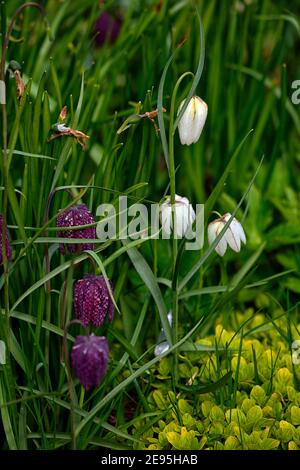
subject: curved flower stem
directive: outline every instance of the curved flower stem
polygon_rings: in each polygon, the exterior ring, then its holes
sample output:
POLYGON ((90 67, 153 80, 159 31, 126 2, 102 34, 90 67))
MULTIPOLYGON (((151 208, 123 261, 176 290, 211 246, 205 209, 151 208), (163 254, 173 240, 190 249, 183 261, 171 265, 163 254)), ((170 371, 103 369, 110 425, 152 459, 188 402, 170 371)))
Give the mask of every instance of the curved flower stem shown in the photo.
POLYGON ((27 2, 23 4, 15 11, 10 23, 3 43, 2 52, 1 64, 0 71, 0 77, 2 81, 4 78, 5 70, 5 66, 6 56, 10 38, 11 35, 17 18, 24 9, 29 8, 37 8, 44 17, 46 17, 44 7, 36 2, 27 2))
POLYGON ((75 391, 74 383, 72 378, 70 361, 67 343, 67 336, 69 328, 74 324, 79 324, 84 327, 81 321, 76 319, 71 321, 64 327, 63 347, 68 384, 71 403, 70 411, 71 413, 71 423, 72 445, 72 449, 76 451, 76 438, 75 429, 76 431, 75 411, 74 411, 77 404, 77 397, 75 391))
POLYGON ((221 219, 222 219, 222 215, 217 211, 213 210, 212 212, 211 210, 211 214, 215 214, 221 219))
MULTIPOLYGON (((178 286, 176 264, 178 248, 178 244, 176 232, 176 215, 175 208, 176 180, 175 169, 174 146, 174 136, 175 132, 174 125, 175 108, 177 92, 182 81, 188 75, 194 76, 191 72, 186 72, 177 80, 172 94, 170 112, 169 139, 169 166, 170 186, 171 196, 172 218, 172 224, 173 228, 172 235, 172 283, 173 303, 172 307, 173 321, 173 344, 178 343, 178 299, 177 284, 178 286)), ((176 349, 174 352, 174 370, 175 386, 178 381, 178 355, 176 349)))
MULTIPOLYGON (((56 188, 50 192, 47 203, 44 215, 44 225, 48 225, 50 208, 53 198, 58 191, 65 191, 71 196, 72 200, 73 198, 72 192, 66 188, 62 189, 60 188, 56 188)), ((51 322, 51 282, 52 281, 48 280, 45 285, 46 293, 46 321, 51 322)), ((49 248, 48 243, 45 243, 45 270, 46 274, 50 274, 50 267, 49 248)), ((50 332, 48 331, 46 332, 45 353, 46 361, 49 362, 50 340, 50 332)), ((48 231, 46 231, 45 236, 48 237, 48 231)))

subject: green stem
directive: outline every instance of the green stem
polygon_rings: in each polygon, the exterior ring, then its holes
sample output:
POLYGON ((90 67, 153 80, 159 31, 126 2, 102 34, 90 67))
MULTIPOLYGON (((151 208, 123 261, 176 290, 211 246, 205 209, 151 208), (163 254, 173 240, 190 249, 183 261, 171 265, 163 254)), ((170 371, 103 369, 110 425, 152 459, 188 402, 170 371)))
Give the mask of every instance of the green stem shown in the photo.
POLYGON ((79 324, 83 326, 80 320, 71 320, 65 327, 64 332, 63 343, 63 347, 65 359, 65 364, 68 383, 69 392, 71 404, 70 402, 70 406, 71 430, 72 442, 72 450, 76 450, 77 445, 76 436, 75 429, 76 431, 76 424, 75 409, 77 406, 77 398, 75 390, 74 383, 72 377, 71 368, 68 349, 67 341, 68 331, 71 325, 75 324, 79 324))
MULTIPOLYGON (((49 216, 50 208, 53 198, 58 191, 67 191, 73 200, 73 195, 69 189, 65 189, 55 188, 49 195, 45 211, 44 218, 44 224, 46 227, 49 221, 49 216)), ((50 280, 45 283, 46 295, 46 321, 50 323, 51 321, 51 282, 50 280)), ((50 262, 48 242, 45 245, 45 270, 46 274, 50 274, 50 262)), ((50 347, 50 332, 46 330, 45 354, 46 361, 49 363, 50 347)), ((48 232, 46 232, 44 236, 48 237, 48 232)))
MULTIPOLYGON (((7 146, 8 144, 8 134, 7 117, 6 96, 4 97, 1 105, 2 111, 2 145, 3 153, 2 164, 4 188, 3 203, 2 245, 2 249, 4 276, 4 305, 5 315, 2 324, 2 317, 0 320, 0 332, 4 334, 4 339, 7 345, 8 352, 11 351, 10 318, 9 317, 10 312, 9 297, 9 266, 7 256, 7 242, 6 238, 8 206, 9 170, 9 163, 7 146)), ((0 79, 3 83, 5 94, 6 95, 5 84, 5 65, 8 47, 11 35, 18 16, 25 8, 32 7, 37 8, 44 13, 43 7, 35 2, 28 2, 20 6, 15 12, 6 31, 6 26, 5 21, 6 15, 2 18, 1 31, 5 35, 2 41, 2 51, 0 65, 0 79)), ((15 400, 15 383, 11 367, 10 354, 7 355, 6 365, 4 369, 4 375, 8 384, 9 396, 10 401, 15 400)), ((17 429, 16 414, 16 409, 13 408, 14 428, 17 429)), ((1 4, 1 14, 5 13, 5 3, 1 4)))
POLYGON ((85 390, 83 386, 81 386, 80 396, 79 403, 79 408, 83 408, 84 399, 85 395, 85 390))
MULTIPOLYGON (((7 147, 8 137, 7 118, 5 74, 5 60, 4 53, 5 47, 7 48, 5 40, 4 40, 3 44, 0 68, 0 79, 3 83, 4 91, 4 96, 2 96, 2 102, 1 106, 2 110, 2 139, 3 157, 2 161, 3 179, 4 187, 2 219, 2 256, 4 275, 4 310, 5 314, 0 320, 0 333, 4 340, 7 347, 7 354, 6 365, 4 368, 4 375, 9 394, 8 393, 9 400, 13 400, 16 398, 15 393, 15 384, 12 371, 10 356, 11 346, 10 323, 9 312, 10 314, 9 295, 9 267, 7 255, 7 237, 6 239, 7 227, 8 199, 9 169, 7 147)), ((16 428, 16 407, 13 408, 14 427, 16 428)))
MULTIPOLYGON (((175 192, 176 182, 175 170, 174 151, 174 102, 173 98, 175 94, 173 92, 170 114, 169 141, 169 164, 170 186, 171 196, 172 218, 172 224, 173 228, 172 237, 172 277, 174 277, 177 254, 178 248, 176 235, 176 223, 175 200, 176 190, 175 192)), ((177 286, 172 283, 172 316, 173 340, 173 344, 176 344, 178 341, 178 305, 177 286)), ((177 349, 174 352, 174 373, 175 387, 178 382, 178 364, 177 349)))
MULTIPOLYGON (((172 95, 170 111, 169 140, 169 166, 170 186, 171 196, 172 218, 172 224, 173 228, 172 235, 172 294, 173 300, 172 305, 173 325, 172 323, 173 331, 173 344, 178 343, 178 285, 176 264, 178 249, 178 241, 176 235, 176 217, 175 206, 176 184, 174 148, 174 137, 175 133, 174 122, 176 98, 179 86, 184 78, 189 75, 194 75, 190 72, 185 72, 178 80, 175 85, 172 95)), ((175 387, 178 382, 178 354, 176 349, 174 352, 174 373, 175 387)))

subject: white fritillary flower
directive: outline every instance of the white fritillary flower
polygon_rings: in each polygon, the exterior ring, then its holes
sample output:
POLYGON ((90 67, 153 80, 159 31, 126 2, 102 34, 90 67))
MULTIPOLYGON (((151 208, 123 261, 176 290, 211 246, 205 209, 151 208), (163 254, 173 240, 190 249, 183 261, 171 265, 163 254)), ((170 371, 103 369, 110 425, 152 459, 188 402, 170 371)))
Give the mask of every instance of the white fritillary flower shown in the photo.
MULTIPOLYGON (((196 217, 194 210, 192 205, 186 197, 182 197, 178 195, 175 195, 175 203, 174 207, 176 220, 176 230, 175 237, 178 238, 183 238, 183 237, 192 223, 193 223, 196 217)), ((169 196, 161 206, 160 211, 161 221, 163 230, 169 237, 173 229, 172 210, 171 199, 169 196)))
MULTIPOLYGON (((190 101, 178 124, 178 128, 180 140, 182 144, 190 145, 197 142, 201 134, 207 117, 208 109, 207 105, 199 96, 193 96, 190 101)), ((185 99, 180 105, 178 111, 178 115, 184 104, 185 99)))
MULTIPOLYGON (((245 233, 242 226, 239 221, 235 218, 233 218, 227 229, 219 242, 215 248, 216 252, 223 257, 227 249, 227 245, 236 252, 239 252, 241 248, 241 242, 246 243, 246 238, 245 233)), ((220 233, 225 225, 231 217, 231 213, 227 213, 220 218, 215 220, 208 225, 208 241, 210 246, 220 233)))

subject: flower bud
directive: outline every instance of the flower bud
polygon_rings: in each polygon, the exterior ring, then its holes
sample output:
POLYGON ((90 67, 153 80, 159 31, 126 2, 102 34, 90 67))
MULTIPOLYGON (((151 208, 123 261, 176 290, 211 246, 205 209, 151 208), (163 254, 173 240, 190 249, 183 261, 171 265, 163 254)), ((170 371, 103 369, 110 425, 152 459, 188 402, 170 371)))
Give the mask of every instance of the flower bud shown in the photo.
MULTIPOLYGON (((85 278, 77 281, 74 288, 74 294, 73 298, 76 318, 80 320, 85 327, 91 323, 93 326, 98 327, 102 325, 106 317, 112 322, 114 314, 114 305, 111 299, 104 277, 100 276, 87 275, 85 278)), ((111 291, 113 289, 111 280, 110 282, 111 291)))
POLYGON ((68 112, 67 107, 68 106, 64 106, 61 110, 59 115, 58 122, 59 123, 61 124, 65 122, 67 117, 68 112))
MULTIPOLYGON (((190 145, 197 142, 202 132, 207 116, 208 108, 206 103, 198 96, 193 96, 189 103, 178 124, 178 128, 180 140, 182 145, 190 145)), ((177 115, 179 114, 181 109, 184 104, 185 100, 180 104, 177 115)))
POLYGON ((107 341, 105 337, 98 337, 93 334, 86 336, 77 336, 73 347, 71 353, 72 366, 79 381, 84 387, 87 390, 93 387, 97 387, 106 373, 108 360, 109 350, 107 341))
MULTIPOLYGON (((4 246, 3 239, 3 233, 2 235, 3 229, 3 217, 0 213, 0 266, 2 265, 3 261, 3 244, 4 246)), ((6 228, 6 255, 8 260, 10 260, 12 257, 12 252, 9 237, 8 231, 6 228)))
MULTIPOLYGON (((91 213, 85 204, 78 204, 66 210, 61 211, 58 216, 56 222, 56 227, 73 227, 91 224, 95 222, 91 213)), ((90 239, 96 239, 96 227, 89 227, 87 228, 81 228, 77 230, 62 230, 57 232, 57 236, 62 238, 79 239, 83 238, 90 239)), ((93 250, 95 246, 93 243, 84 243, 80 244, 60 244, 60 250, 63 255, 68 251, 71 253, 79 252, 85 250, 93 250)))
POLYGON ((16 70, 17 71, 21 72, 22 68, 19 62, 15 61, 16 60, 11 60, 8 65, 8 71, 12 74, 14 74, 16 70))
MULTIPOLYGON (((174 207, 176 220, 176 232, 175 236, 178 238, 183 238, 189 227, 194 221, 196 217, 194 210, 188 199, 175 194, 175 203, 174 207)), ((173 230, 172 209, 171 199, 169 196, 161 206, 160 211, 161 221, 163 230, 168 236, 171 234, 171 230, 173 230)))
POLYGON ((22 78, 22 68, 20 64, 16 61, 15 60, 11 60, 8 65, 8 70, 13 77, 14 75, 16 82, 16 88, 17 98, 19 99, 24 95, 25 89, 25 85, 22 78))
POLYGON ((109 41, 110 44, 113 44, 116 40, 119 34, 121 25, 121 21, 112 17, 108 12, 103 12, 101 16, 97 20, 95 24, 96 42, 96 46, 99 47, 103 46, 106 41, 109 41))
MULTIPOLYGON (((236 252, 239 252, 241 247, 241 240, 245 245, 246 241, 246 237, 242 225, 236 220, 238 219, 233 218, 227 229, 219 242, 215 248, 216 252, 223 257, 227 249, 227 243, 230 248, 236 252)), ((225 215, 220 218, 215 220, 208 225, 208 239, 210 246, 218 236, 232 215, 230 213, 226 213, 225 215)))

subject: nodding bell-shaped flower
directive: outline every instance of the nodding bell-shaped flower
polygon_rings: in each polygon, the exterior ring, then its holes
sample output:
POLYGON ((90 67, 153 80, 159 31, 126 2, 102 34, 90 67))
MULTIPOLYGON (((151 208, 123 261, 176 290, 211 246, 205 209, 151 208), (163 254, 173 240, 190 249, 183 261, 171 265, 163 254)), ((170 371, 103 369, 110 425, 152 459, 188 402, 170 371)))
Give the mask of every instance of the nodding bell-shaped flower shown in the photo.
MULTIPOLYGON (((199 96, 193 96, 190 101, 178 124, 178 128, 180 140, 182 144, 190 145, 197 142, 202 132, 207 117, 208 109, 207 105, 199 96)), ((180 111, 185 102, 185 100, 180 104, 177 115, 180 111)))
MULTIPOLYGON (((175 206, 174 206, 176 221, 176 229, 175 238, 183 238, 189 227, 194 221, 196 217, 194 210, 192 205, 186 197, 182 197, 178 195, 175 195, 175 206)), ((170 236, 172 229, 173 231, 172 208, 171 199, 169 196, 165 201, 160 208, 160 214, 163 231, 169 236, 170 236)))
MULTIPOLYGON (((3 247, 4 243, 3 242, 3 233, 2 235, 3 227, 3 217, 0 213, 0 266, 2 265, 3 261, 3 247)), ((11 260, 12 256, 12 251, 10 242, 9 237, 8 231, 6 228, 6 255, 8 260, 11 260)))
POLYGON ((87 336, 77 336, 71 352, 71 359, 75 374, 80 382, 86 390, 90 389, 92 387, 97 387, 106 373, 109 353, 108 343, 105 337, 99 337, 92 334, 87 336))
MULTIPOLYGON (((111 299, 110 294, 103 276, 86 275, 83 279, 78 280, 75 285, 73 298, 76 318, 80 320, 85 327, 91 323, 93 326, 98 327, 102 325, 106 317, 112 322, 114 314, 114 305, 111 299)), ((113 290, 112 282, 110 281, 111 290, 113 290)))
MULTIPOLYGON (((216 252, 223 257, 227 249, 227 245, 236 252, 239 252, 241 248, 241 240, 245 245, 246 241, 245 233, 242 226, 239 221, 235 218, 233 218, 227 229, 219 242, 215 248, 216 252)), ((226 213, 225 215, 220 218, 215 220, 208 225, 208 241, 210 246, 220 233, 232 215, 230 213, 226 213)))
MULTIPOLYGON (((166 336, 163 328, 162 328, 157 340, 157 343, 154 350, 154 356, 158 356, 169 350, 170 346, 167 340, 166 341, 166 336)), ((170 325, 170 327, 172 327, 173 317, 171 310, 167 315, 167 318, 170 325)))
MULTIPOLYGON (((66 210, 61 211, 58 216, 56 222, 56 227, 73 227, 87 225, 94 223, 94 219, 91 213, 85 204, 78 204, 66 210)), ((96 239, 96 227, 88 227, 86 228, 81 228, 77 230, 72 230, 64 229, 57 232, 57 236, 62 238, 79 239, 83 238, 90 239, 96 239)), ((60 250, 63 255, 68 251, 71 253, 79 252, 85 250, 93 250, 95 246, 93 243, 85 243, 81 244, 60 244, 60 250)))

